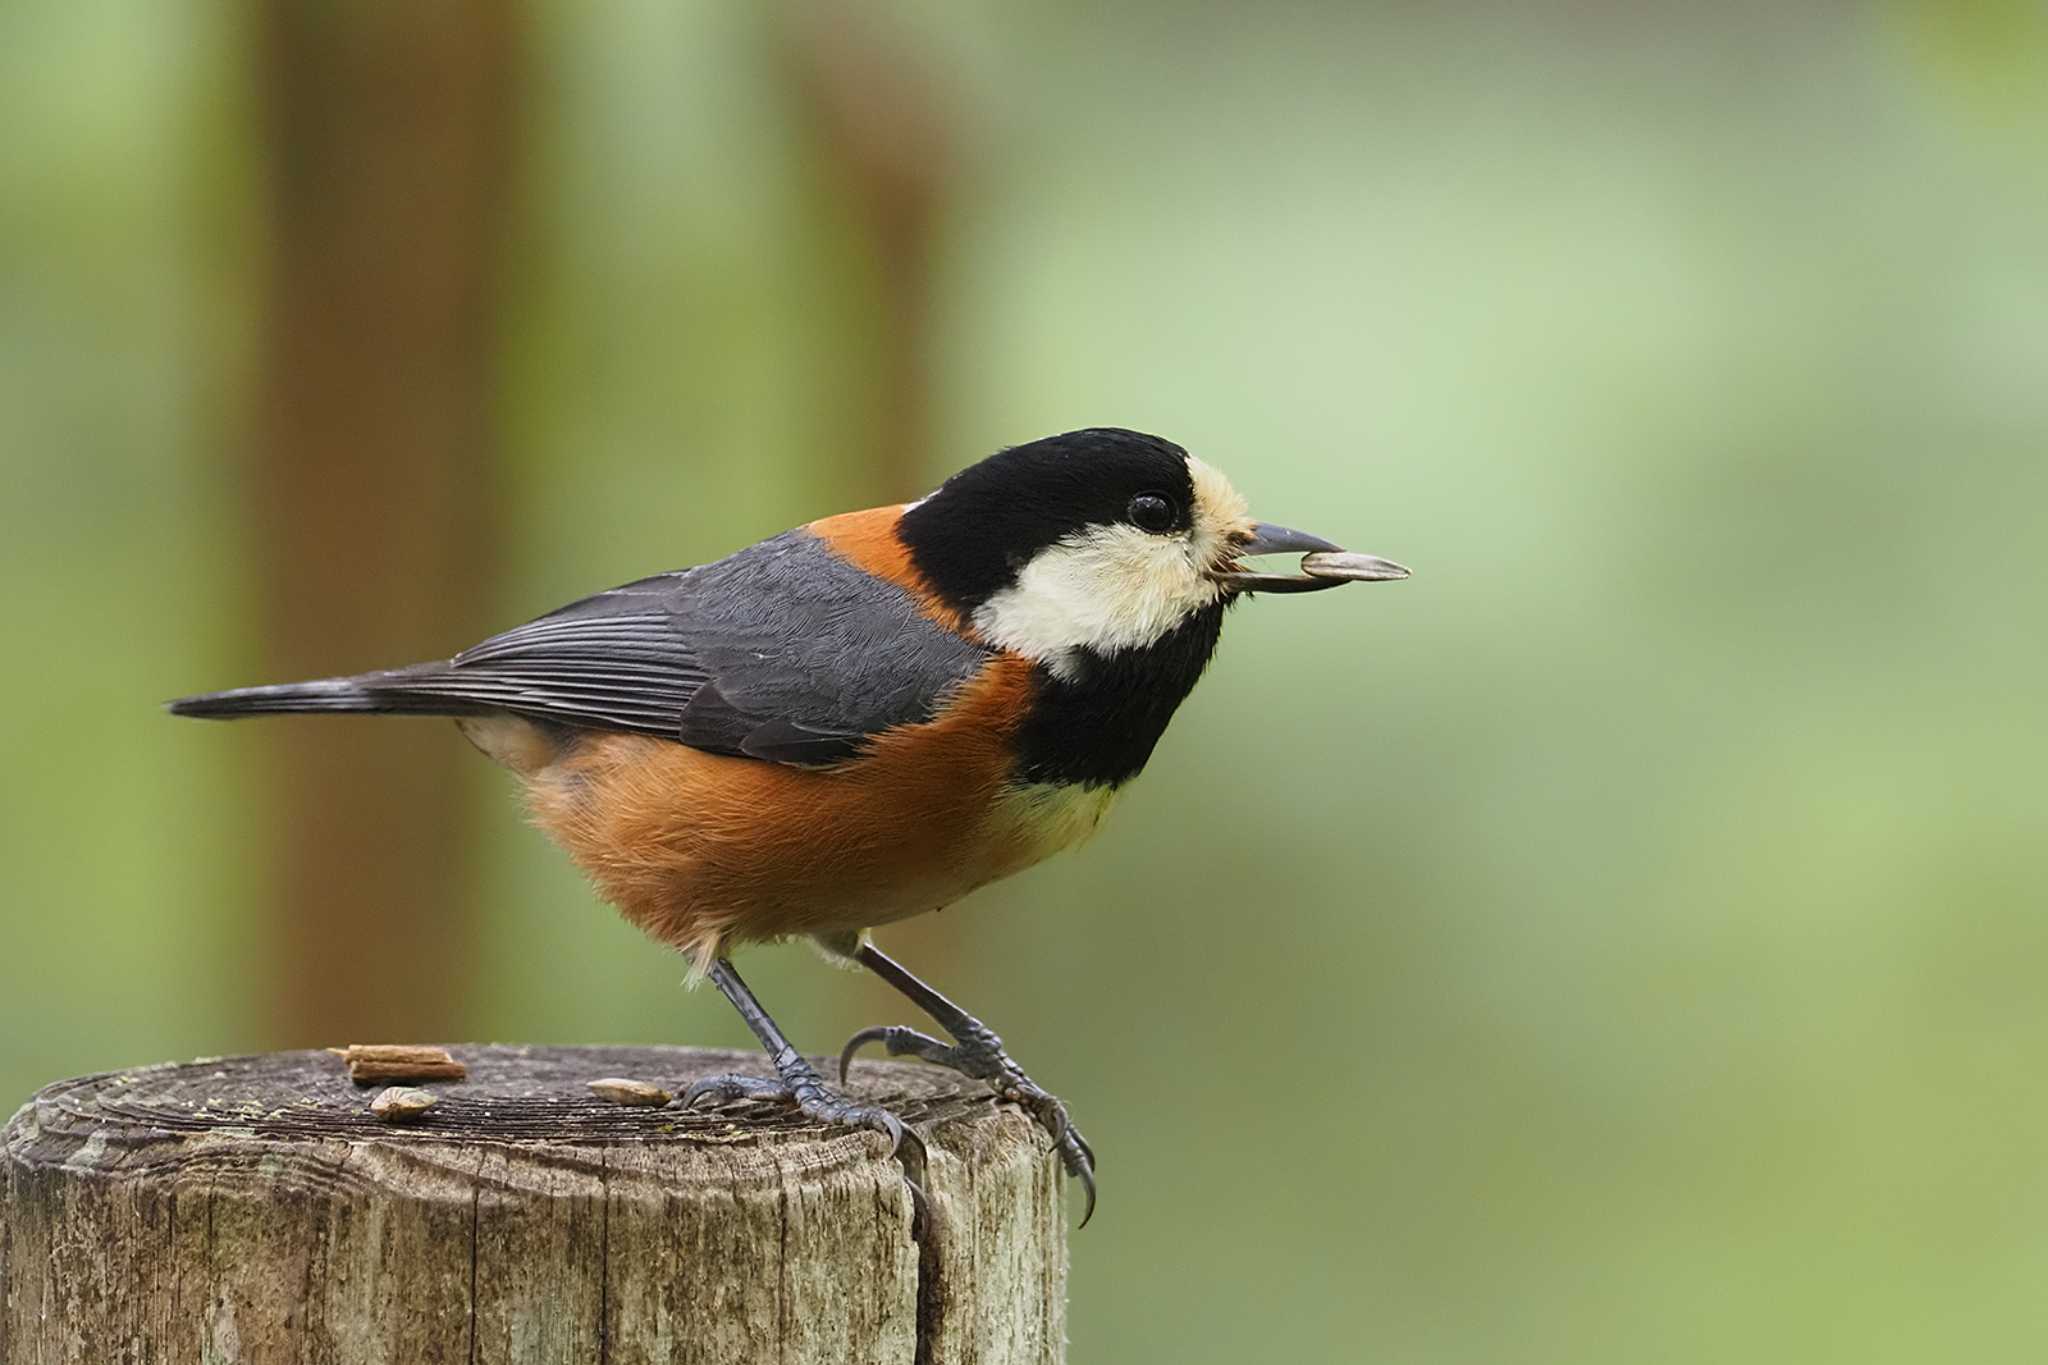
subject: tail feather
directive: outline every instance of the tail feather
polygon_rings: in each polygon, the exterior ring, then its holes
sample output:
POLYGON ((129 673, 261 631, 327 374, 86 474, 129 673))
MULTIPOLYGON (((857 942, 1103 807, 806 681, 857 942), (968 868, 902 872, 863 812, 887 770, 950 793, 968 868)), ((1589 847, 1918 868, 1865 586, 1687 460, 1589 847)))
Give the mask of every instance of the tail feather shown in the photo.
POLYGON ((369 713, 423 715, 464 715, 488 709, 471 700, 432 691, 430 679, 446 666, 432 665, 422 669, 407 669, 293 683, 245 687, 178 698, 165 704, 173 715, 215 719, 232 719, 256 715, 302 713, 369 713))

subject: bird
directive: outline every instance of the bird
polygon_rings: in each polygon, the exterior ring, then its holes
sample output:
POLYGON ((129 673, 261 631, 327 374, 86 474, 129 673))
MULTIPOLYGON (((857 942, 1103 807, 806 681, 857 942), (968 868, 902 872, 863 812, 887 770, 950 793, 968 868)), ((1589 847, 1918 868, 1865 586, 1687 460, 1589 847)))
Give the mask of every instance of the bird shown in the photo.
POLYGON ((663 572, 585 597, 439 661, 344 676, 191 695, 166 703, 174 715, 223 719, 289 713, 441 716, 522 782, 531 816, 627 920, 689 960, 692 981, 708 979, 739 1013, 770 1058, 774 1078, 727 1074, 694 1082, 683 1106, 747 1098, 787 1103, 818 1124, 881 1132, 910 1172, 906 1142, 922 1164, 922 1140, 896 1114, 845 1092, 851 1058, 869 1043, 976 1078, 1033 1118, 1087 1196, 1082 1226, 1096 1207, 1095 1153, 1063 1104, 1011 1058, 1000 1035, 876 945, 874 929, 951 903, 1087 839, 1146 762, 1216 650, 1226 610, 1245 596, 1408 577, 1406 568, 1252 516, 1220 471, 1171 441, 1130 429, 1081 428, 1004 449, 960 470, 919 501, 824 517, 696 567, 663 572), (831 959, 869 969, 925 1013, 952 1041, 897 1024, 860 1030, 842 1048, 835 1085, 795 1047, 732 964, 740 947, 808 937, 831 959), (1287 552, 1327 561, 1326 576, 1259 573, 1247 560, 1287 552))

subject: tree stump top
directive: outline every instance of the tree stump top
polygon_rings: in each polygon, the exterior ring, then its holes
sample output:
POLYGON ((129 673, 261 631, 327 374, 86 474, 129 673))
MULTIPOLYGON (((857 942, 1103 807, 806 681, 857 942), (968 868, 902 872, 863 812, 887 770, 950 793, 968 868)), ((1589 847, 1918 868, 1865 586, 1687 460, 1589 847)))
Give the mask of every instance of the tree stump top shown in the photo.
POLYGON ((0 1232, 0 1360, 125 1360, 145 1341, 144 1359, 494 1361, 520 1360, 1057 1361, 1063 1357, 1065 1222, 1063 1182, 1043 1136, 1024 1116, 996 1106, 983 1087, 935 1067, 857 1062, 848 1089, 891 1108, 926 1137, 929 1216, 917 1231, 900 1170, 878 1134, 824 1128, 773 1102, 741 1101, 710 1110, 620 1105, 590 1092, 590 1080, 628 1076, 677 1092, 702 1075, 765 1070, 760 1054, 673 1048, 557 1048, 478 1045, 450 1047, 469 1070, 464 1080, 414 1082, 438 1102, 403 1125, 378 1120, 368 1106, 382 1085, 356 1086, 335 1055, 291 1052, 140 1068, 54 1083, 21 1108, 5 1131, 6 1206, 0 1232))
MULTIPOLYGON (((714 1110, 620 1105, 590 1092, 587 1082, 611 1076, 645 1080, 679 1093, 693 1080, 722 1073, 773 1074, 760 1053, 655 1047, 532 1047, 490 1044, 451 1047, 469 1071, 462 1081, 407 1081, 437 1096, 436 1106, 410 1123, 390 1124, 372 1117, 368 1102, 383 1086, 353 1084, 341 1060, 325 1051, 294 1051, 149 1066, 64 1080, 40 1090, 9 1128, 8 1144, 15 1159, 35 1163, 74 1161, 87 1143, 95 1145, 90 1164, 112 1171, 132 1153, 170 1142, 172 1160, 193 1150, 192 1136, 408 1143, 422 1137, 459 1142, 585 1146, 629 1141, 639 1144, 746 1144, 799 1142, 857 1152, 879 1146, 869 1135, 825 1128, 774 1102, 737 1101, 714 1110)), ((856 1063, 852 1081, 864 1098, 886 1105, 919 1129, 988 1115, 993 1103, 985 1088, 939 1068, 873 1061, 856 1063)))

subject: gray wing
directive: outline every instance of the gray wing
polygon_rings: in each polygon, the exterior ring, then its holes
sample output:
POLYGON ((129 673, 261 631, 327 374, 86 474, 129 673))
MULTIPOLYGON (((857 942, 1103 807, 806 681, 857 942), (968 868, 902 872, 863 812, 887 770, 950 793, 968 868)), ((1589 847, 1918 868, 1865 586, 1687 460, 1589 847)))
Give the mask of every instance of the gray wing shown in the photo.
POLYGON ((553 724, 654 734, 706 750, 797 764, 827 764, 855 755, 879 731, 928 719, 948 693, 987 663, 989 651, 927 618, 905 591, 849 565, 806 530, 772 538, 710 565, 647 578, 580 601, 480 643, 409 686, 455 705, 497 708, 553 724))

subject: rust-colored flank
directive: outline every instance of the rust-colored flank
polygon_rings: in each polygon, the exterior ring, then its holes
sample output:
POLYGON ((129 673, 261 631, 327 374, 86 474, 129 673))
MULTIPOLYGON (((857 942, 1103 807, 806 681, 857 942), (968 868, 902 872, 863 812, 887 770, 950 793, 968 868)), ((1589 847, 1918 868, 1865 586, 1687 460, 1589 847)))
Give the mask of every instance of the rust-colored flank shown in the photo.
POLYGON ((1029 660, 998 654, 933 721, 883 732, 863 756, 826 772, 712 753, 649 736, 591 732, 528 782, 532 814, 634 924, 707 965, 710 957, 745 942, 863 928, 938 908, 1045 855, 1028 832, 992 815, 1013 771, 1012 734, 1036 686, 1029 660))

